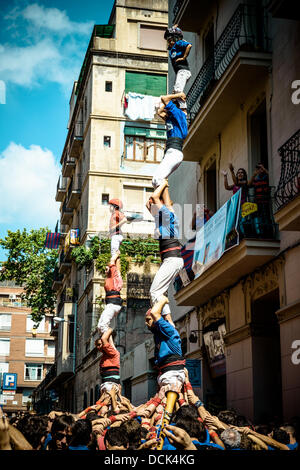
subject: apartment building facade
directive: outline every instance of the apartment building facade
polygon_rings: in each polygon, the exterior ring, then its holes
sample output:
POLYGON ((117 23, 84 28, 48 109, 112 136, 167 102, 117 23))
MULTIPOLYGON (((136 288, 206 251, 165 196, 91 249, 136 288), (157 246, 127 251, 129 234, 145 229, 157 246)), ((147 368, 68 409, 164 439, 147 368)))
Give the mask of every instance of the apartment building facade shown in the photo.
MULTIPOLYGON (((239 243, 223 254, 199 276, 192 272, 190 264, 182 277, 168 290, 172 314, 181 337, 185 358, 197 369, 192 377, 197 392, 211 410, 217 412, 222 409, 233 408, 257 423, 267 421, 276 416, 286 420, 300 413, 299 377, 300 299, 298 264, 299 260, 299 209, 299 152, 300 120, 297 84, 300 74, 297 52, 299 48, 300 18, 291 2, 279 1, 209 1, 169 0, 169 25, 178 24, 184 32, 184 38, 193 44, 188 60, 192 75, 186 86, 189 132, 183 147, 184 160, 178 169, 169 178, 171 197, 182 209, 182 242, 186 244, 187 259, 193 259, 195 245, 191 242, 190 222, 197 204, 210 210, 217 220, 221 215, 221 209, 233 194, 225 189, 223 171, 228 171, 228 184, 232 184, 229 168, 231 162, 235 172, 240 168, 245 169, 250 181, 258 163, 263 163, 269 174, 268 216, 260 218, 253 213, 248 218, 247 230, 240 236, 239 243)), ((140 377, 140 403, 147 395, 147 371, 154 355, 152 342, 148 340, 125 357, 123 366, 129 375, 140 377)), ((174 82, 174 74, 169 63, 169 90, 174 82)), ((253 188, 248 194, 250 204, 254 201, 253 188)))
POLYGON ((34 324, 31 318, 31 311, 21 297, 24 288, 15 285, 12 281, 0 282, 0 359, 1 387, 0 403, 4 410, 10 415, 15 412, 20 411, 25 411, 32 408, 32 395, 35 388, 42 382, 50 368, 54 362, 55 350, 54 338, 50 335, 51 323, 51 316, 46 316, 35 331, 33 328, 34 324), (6 386, 5 378, 10 376, 11 373, 13 377, 13 383, 12 388, 6 386))
MULTIPOLYGON (((144 1, 143 5, 133 0, 116 0, 107 25, 95 25, 78 80, 74 85, 70 101, 69 129, 61 159, 62 173, 57 186, 56 200, 61 203, 60 232, 66 235, 59 252, 59 266, 52 286, 57 293, 57 320, 55 329, 57 338, 56 363, 39 389, 36 401, 42 400, 46 390, 56 390, 60 398, 59 404, 61 408, 75 412, 95 402, 99 395, 101 381, 99 373, 99 356, 93 345, 98 333, 96 327, 100 312, 98 299, 104 297, 104 278, 93 263, 92 267, 79 269, 70 256, 73 248, 72 237, 75 229, 76 243, 88 247, 94 236, 107 237, 110 217, 108 201, 113 197, 123 200, 124 210, 143 214, 143 221, 127 224, 122 227, 125 238, 134 239, 153 236, 154 224, 151 216, 144 207, 152 188, 152 176, 163 155, 166 134, 164 124, 153 116, 135 118, 126 112, 130 92, 154 99, 167 92, 167 53, 163 35, 168 22, 167 0, 144 1)), ((149 288, 158 264, 143 266, 132 261, 121 294, 126 303, 114 325, 117 331, 116 345, 122 354, 147 338, 144 323, 144 313, 149 306, 149 288)))
POLYGON ((223 172, 232 163, 235 169, 244 168, 250 181, 258 162, 268 169, 270 190, 270 215, 268 222, 261 220, 261 230, 252 228, 246 232, 238 245, 232 248, 202 274, 174 292, 178 324, 188 323, 187 338, 191 329, 199 330, 197 334, 198 352, 194 351, 195 343, 188 342, 188 356, 197 354, 202 363, 204 400, 215 405, 232 407, 257 422, 277 416, 287 419, 299 413, 299 366, 293 360, 293 346, 300 335, 299 302, 299 227, 298 223, 299 203, 297 180, 299 176, 299 107, 292 98, 294 81, 300 76, 300 70, 296 59, 299 42, 300 22, 289 2, 248 2, 221 1, 217 6, 209 2, 176 1, 168 3, 172 22, 178 23, 192 40, 193 44, 190 60, 192 76, 187 87, 189 133, 184 145, 184 163, 170 179, 171 188, 184 180, 180 194, 175 194, 181 204, 203 204, 216 214, 232 194, 225 189, 223 172), (219 332, 223 328, 223 356, 221 361, 213 361, 205 337, 219 332))

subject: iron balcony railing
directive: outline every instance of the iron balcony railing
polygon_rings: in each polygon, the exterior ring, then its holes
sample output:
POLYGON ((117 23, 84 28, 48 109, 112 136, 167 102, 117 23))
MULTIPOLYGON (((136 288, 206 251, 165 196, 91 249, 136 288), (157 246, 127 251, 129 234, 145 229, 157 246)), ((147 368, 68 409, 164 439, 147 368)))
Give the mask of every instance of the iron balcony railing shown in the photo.
POLYGON ((72 193, 72 191, 80 192, 81 190, 81 176, 79 175, 72 179, 72 180, 69 185, 68 190, 68 199, 69 199, 72 193))
POLYGON ((63 275, 59 273, 58 267, 55 267, 53 277, 53 282, 62 282, 63 278, 63 275))
POLYGON ((280 179, 275 194, 275 210, 277 211, 300 194, 300 128, 296 133, 291 136, 287 142, 278 149, 278 152, 281 158, 281 170, 280 179))
POLYGON ((73 140, 77 138, 82 139, 83 135, 83 121, 78 121, 74 124, 70 137, 70 142, 72 143, 73 140))
POLYGON ((223 75, 239 50, 269 52, 270 48, 270 41, 267 35, 267 18, 264 8, 253 5, 241 4, 236 10, 220 37, 214 46, 214 50, 204 63, 190 89, 187 94, 188 121, 190 125, 195 118, 204 102, 214 86, 223 75))
MULTIPOLYGON (((246 202, 254 203, 257 204, 257 210, 244 217, 241 216, 241 209, 237 228, 239 233, 239 238, 240 242, 244 239, 269 240, 279 240, 279 235, 278 226, 275 222, 273 214, 274 212, 274 187, 270 186, 265 194, 263 198, 257 198, 254 193, 254 188, 249 188, 246 202)), ((194 237, 183 246, 181 250, 181 254, 184 260, 184 266, 187 275, 190 281, 193 281, 195 275, 191 265, 193 265, 194 249, 196 237, 194 237)), ((182 289, 183 285, 182 278, 178 275, 174 281, 174 287, 176 292, 182 289)))
POLYGON ((60 191, 62 191, 66 190, 67 186, 67 177, 64 177, 60 175, 58 180, 57 187, 57 192, 60 191))

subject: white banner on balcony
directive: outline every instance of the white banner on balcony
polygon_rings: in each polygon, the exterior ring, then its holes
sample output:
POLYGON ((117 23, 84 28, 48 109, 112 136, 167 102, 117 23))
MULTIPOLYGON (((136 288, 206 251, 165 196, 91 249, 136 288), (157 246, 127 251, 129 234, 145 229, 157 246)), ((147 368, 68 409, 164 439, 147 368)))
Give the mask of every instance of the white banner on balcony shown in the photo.
POLYGON ((241 195, 241 190, 239 190, 205 223, 197 233, 196 238, 192 268, 195 274, 195 279, 202 275, 204 271, 218 260, 222 256, 224 252, 239 244, 239 234, 237 228, 239 219, 241 195))

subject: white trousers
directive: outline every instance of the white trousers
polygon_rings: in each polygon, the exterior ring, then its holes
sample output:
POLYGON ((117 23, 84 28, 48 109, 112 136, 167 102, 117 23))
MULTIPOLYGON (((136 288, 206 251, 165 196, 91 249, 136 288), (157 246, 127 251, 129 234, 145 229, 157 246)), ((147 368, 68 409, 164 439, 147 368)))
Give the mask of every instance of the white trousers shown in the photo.
POLYGON ((99 319, 97 327, 101 335, 105 333, 109 328, 111 322, 115 315, 116 317, 120 311, 122 307, 121 305, 117 305, 110 303, 108 304, 107 304, 99 319))
POLYGON ((184 370, 176 370, 172 371, 172 370, 166 372, 159 376, 158 376, 157 380, 159 387, 165 386, 168 385, 172 385, 182 387, 185 381, 185 374, 184 370))
MULTIPOLYGON (((191 76, 191 72, 188 70, 180 70, 177 72, 173 91, 175 93, 180 93, 184 91, 185 86, 187 82, 191 76)), ((179 105, 181 109, 186 109, 187 107, 186 102, 180 99, 178 99, 179 105)))
POLYGON ((152 180, 152 184, 155 189, 162 184, 164 179, 166 179, 178 168, 181 163, 183 159, 183 154, 179 149, 169 148, 166 152, 162 160, 158 166, 152 180))
MULTIPOLYGON (((152 307, 160 298, 163 295, 167 292, 170 285, 173 280, 182 268, 184 264, 183 258, 179 257, 168 257, 170 258, 165 258, 154 278, 150 288, 150 299, 152 307)), ((162 314, 163 316, 171 314, 169 304, 167 304, 163 307, 162 314)))
POLYGON ((115 254, 120 248, 120 244, 121 244, 123 240, 123 236, 121 234, 111 235, 111 255, 115 254))

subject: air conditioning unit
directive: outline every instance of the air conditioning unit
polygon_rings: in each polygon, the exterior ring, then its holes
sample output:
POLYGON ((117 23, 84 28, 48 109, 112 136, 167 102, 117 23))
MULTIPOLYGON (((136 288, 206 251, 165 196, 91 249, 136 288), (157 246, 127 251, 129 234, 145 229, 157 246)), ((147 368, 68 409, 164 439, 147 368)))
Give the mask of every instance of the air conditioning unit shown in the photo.
POLYGON ((9 294, 9 299, 12 300, 16 300, 17 298, 16 294, 9 294))

